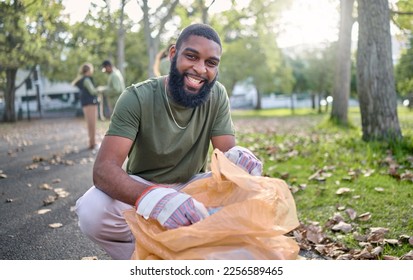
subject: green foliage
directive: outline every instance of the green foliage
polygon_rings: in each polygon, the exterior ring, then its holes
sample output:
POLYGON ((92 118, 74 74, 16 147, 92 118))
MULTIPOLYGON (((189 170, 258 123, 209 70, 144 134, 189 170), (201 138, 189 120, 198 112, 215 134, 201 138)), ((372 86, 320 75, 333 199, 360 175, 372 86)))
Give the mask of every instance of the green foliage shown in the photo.
POLYGON ((396 84, 398 95, 402 96, 406 96, 413 95, 413 49, 411 48, 413 41, 413 37, 411 37, 409 41, 409 45, 410 47, 403 51, 401 55, 397 65, 395 66, 395 70, 396 84))
POLYGON ((402 29, 413 31, 413 24, 411 20, 411 14, 410 14, 413 10, 413 5, 412 1, 408 0, 398 0, 392 7, 391 5, 392 15, 392 19, 397 25, 399 27, 402 29))
POLYGON ((17 1, 0 1, 0 60, 2 69, 17 69, 23 65, 28 68, 40 63, 47 63, 58 58, 59 51, 62 47, 63 38, 67 28, 64 18, 60 16, 63 6, 59 1, 38 1, 21 0, 17 1))
MULTIPOLYGON (((348 127, 335 126, 326 117, 318 114, 296 115, 287 115, 289 111, 268 110, 254 115, 249 111, 237 111, 232 113, 238 129, 238 144, 250 148, 264 161, 264 175, 284 179, 290 186, 295 199, 300 221, 306 224, 317 222, 331 240, 341 241, 349 248, 359 248, 359 244, 352 233, 366 234, 371 228, 378 227, 389 228, 386 239, 398 239, 402 235, 411 235, 413 231, 413 222, 411 218, 413 189, 413 112, 399 107, 400 122, 405 126, 404 139, 398 142, 366 142, 361 139, 359 112, 349 112, 354 126, 348 127), (329 229, 328 224, 337 212, 354 228, 351 233, 336 232, 329 229), (357 212, 356 218, 352 220, 346 213, 349 208, 357 212), (371 219, 364 221, 358 216, 369 211, 371 219), (337 194, 338 189, 347 188, 348 192, 337 194)), ((385 245, 383 255, 401 256, 411 250, 411 246, 406 243, 397 246, 385 245)))
POLYGON ((216 24, 213 26, 222 34, 224 51, 220 68, 220 79, 227 87, 230 95, 235 84, 244 81, 249 78, 260 93, 267 94, 265 93, 279 92, 290 93, 294 82, 291 69, 285 62, 283 55, 277 44, 274 24, 277 20, 279 14, 289 1, 285 1, 282 3, 278 1, 251 1, 250 5, 243 9, 231 9, 212 17, 211 22, 216 24))
POLYGON ((127 59, 127 66, 125 69, 126 74, 125 77, 126 84, 128 85, 142 81, 147 78, 147 67, 149 59, 145 54, 147 47, 144 39, 144 35, 142 31, 138 31, 140 32, 131 33, 130 36, 126 37, 125 48, 125 56, 132 59, 127 59))

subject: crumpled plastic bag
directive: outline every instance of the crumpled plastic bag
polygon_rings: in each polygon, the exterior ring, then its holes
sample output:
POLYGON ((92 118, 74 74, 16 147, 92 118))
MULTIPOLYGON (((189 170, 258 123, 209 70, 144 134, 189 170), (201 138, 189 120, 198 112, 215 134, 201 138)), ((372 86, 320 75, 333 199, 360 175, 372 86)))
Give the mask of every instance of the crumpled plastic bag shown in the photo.
POLYGON ((124 212, 124 216, 136 240, 132 259, 200 260, 204 259, 215 260, 255 259, 260 260, 286 260, 298 258, 299 247, 295 240, 290 237, 284 235, 299 226, 294 199, 286 183, 281 179, 259 176, 252 176, 226 158, 223 153, 216 149, 212 153, 211 162, 212 177, 196 180, 184 187, 181 191, 189 194, 202 203, 209 209, 220 209, 205 219, 194 224, 166 231, 156 220, 146 220, 131 209, 124 212))

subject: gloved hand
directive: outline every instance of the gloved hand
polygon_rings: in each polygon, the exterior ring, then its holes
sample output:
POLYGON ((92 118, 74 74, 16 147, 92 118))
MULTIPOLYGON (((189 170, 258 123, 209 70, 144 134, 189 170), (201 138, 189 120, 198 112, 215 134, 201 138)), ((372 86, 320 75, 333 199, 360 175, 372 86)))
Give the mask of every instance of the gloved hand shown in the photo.
POLYGON ((242 168, 250 174, 256 176, 261 176, 262 172, 262 162, 249 150, 243 147, 239 146, 236 146, 224 153, 227 158, 233 162, 233 163, 242 168))
POLYGON ((208 212, 204 205, 197 201, 187 194, 175 190, 171 188, 167 188, 155 186, 146 190, 138 199, 135 205, 137 209, 137 213, 141 215, 146 219, 152 218, 157 220, 164 227, 168 229, 172 229, 193 224, 209 216, 208 212))

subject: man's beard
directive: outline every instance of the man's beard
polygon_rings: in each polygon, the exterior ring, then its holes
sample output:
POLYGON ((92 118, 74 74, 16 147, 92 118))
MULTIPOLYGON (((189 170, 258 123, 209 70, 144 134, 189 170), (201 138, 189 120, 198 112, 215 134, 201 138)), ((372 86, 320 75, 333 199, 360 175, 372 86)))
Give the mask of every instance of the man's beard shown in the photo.
POLYGON ((169 77, 168 82, 168 87, 171 95, 174 101, 182 106, 190 108, 194 108, 205 103, 209 99, 209 95, 212 88, 216 81, 217 76, 209 84, 206 80, 203 85, 197 94, 187 93, 184 88, 184 74, 180 74, 176 66, 177 60, 177 55, 175 55, 171 62, 169 77))

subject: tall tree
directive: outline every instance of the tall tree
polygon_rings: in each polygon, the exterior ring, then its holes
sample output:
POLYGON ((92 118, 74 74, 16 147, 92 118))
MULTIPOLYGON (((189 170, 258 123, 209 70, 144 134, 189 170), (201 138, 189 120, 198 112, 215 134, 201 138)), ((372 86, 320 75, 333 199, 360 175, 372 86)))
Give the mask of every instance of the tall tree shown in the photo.
POLYGON ((354 0, 340 0, 340 21, 338 45, 336 58, 335 77, 333 95, 333 100, 331 114, 331 119, 338 123, 346 125, 348 124, 348 105, 350 93, 351 77, 351 38, 352 28, 354 20, 352 14, 353 10, 354 0))
POLYGON ((358 0, 358 11, 359 33, 357 60, 357 84, 359 97, 362 125, 363 139, 367 141, 376 140, 383 140, 388 141, 401 138, 402 136, 397 113, 397 104, 394 75, 393 70, 392 51, 390 29, 390 12, 388 0, 358 0))
POLYGON ((156 56, 159 51, 160 39, 164 32, 166 27, 166 23, 171 19, 174 14, 175 9, 179 2, 179 0, 163 0, 161 4, 153 11, 149 5, 148 0, 137 0, 137 4, 138 3, 143 13, 143 26, 147 48, 147 54, 149 59, 148 68, 148 77, 154 76, 153 65, 154 65, 156 56))
POLYGON ((334 55, 336 52, 336 44, 330 44, 326 46, 321 48, 307 49, 302 58, 306 64, 306 68, 304 70, 304 74, 306 78, 308 90, 310 90, 311 95, 313 103, 313 109, 317 108, 320 114, 322 110, 321 106, 320 101, 325 98, 332 93, 333 84, 334 62, 334 55))
POLYGON ((211 18, 210 21, 222 36, 224 43, 223 47, 225 52, 220 68, 221 79, 227 86, 230 93, 237 82, 242 82, 247 79, 255 86, 257 93, 257 100, 256 109, 261 109, 261 96, 268 93, 279 92, 289 93, 292 89, 293 80, 291 68, 285 63, 283 55, 278 46, 276 41, 277 19, 281 11, 289 5, 290 1, 280 1, 259 0, 255 1, 250 1, 248 6, 241 8, 237 7, 236 1, 233 1, 232 8, 211 18))
POLYGON ((125 30, 124 23, 125 11, 125 7, 129 0, 122 0, 120 4, 120 5, 119 26, 117 31, 118 35, 117 42, 117 65, 123 76, 125 77, 125 30))
MULTIPOLYGON (((116 59, 115 59, 117 67, 125 77, 125 27, 124 23, 125 17, 125 7, 129 0, 121 0, 120 3, 119 10, 117 16, 113 17, 114 13, 113 13, 110 0, 104 0, 105 4, 106 2, 107 14, 106 19, 109 19, 110 30, 116 30, 116 59)), ((109 53, 108 55, 111 60, 113 60, 113 53, 109 53)))
MULTIPOLYGON (((33 69, 38 64, 46 64, 52 61, 60 59, 59 55, 62 48, 66 32, 66 27, 60 14, 63 9, 61 1, 51 1, 43 0, 39 1, 25 0, 19 0, 11 1, 0 1, 0 71, 6 74, 6 85, 0 87, 4 88, 5 106, 3 117, 4 122, 16 122, 15 102, 16 80, 17 70, 20 68, 33 69)), ((23 85, 23 83, 16 87, 23 85)))

